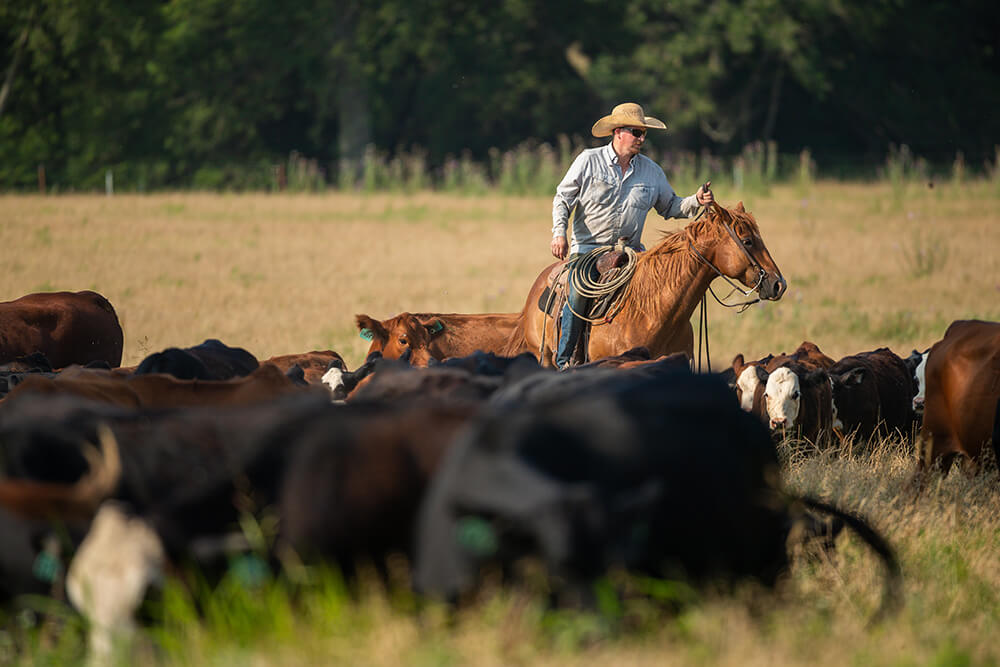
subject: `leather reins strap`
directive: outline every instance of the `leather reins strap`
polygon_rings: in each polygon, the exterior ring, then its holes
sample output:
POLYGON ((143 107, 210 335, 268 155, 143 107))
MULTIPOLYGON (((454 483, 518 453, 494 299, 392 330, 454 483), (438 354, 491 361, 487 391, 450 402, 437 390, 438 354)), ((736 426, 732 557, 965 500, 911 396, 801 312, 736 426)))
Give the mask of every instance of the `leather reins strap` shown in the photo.
POLYGON ((767 274, 762 266, 746 249, 734 230, 725 220, 726 216, 732 221, 732 215, 717 203, 713 201, 710 205, 713 207, 716 212, 719 221, 726 230, 729 235, 740 249, 753 267, 763 274, 767 274))

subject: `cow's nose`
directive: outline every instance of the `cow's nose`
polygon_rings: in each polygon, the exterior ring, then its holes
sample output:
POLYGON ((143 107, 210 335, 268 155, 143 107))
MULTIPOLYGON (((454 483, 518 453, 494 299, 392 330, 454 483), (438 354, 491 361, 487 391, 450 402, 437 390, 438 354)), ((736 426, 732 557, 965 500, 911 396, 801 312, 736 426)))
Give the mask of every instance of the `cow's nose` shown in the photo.
POLYGON ((770 421, 770 426, 772 430, 780 428, 784 428, 787 422, 787 418, 771 418, 770 421))

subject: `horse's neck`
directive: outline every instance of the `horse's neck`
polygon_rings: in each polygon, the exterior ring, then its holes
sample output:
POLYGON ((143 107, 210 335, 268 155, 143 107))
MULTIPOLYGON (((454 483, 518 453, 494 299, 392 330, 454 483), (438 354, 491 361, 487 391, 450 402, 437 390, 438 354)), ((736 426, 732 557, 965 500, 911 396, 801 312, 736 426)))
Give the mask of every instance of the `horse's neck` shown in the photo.
POLYGON ((640 309, 653 324, 653 338, 662 333, 672 333, 678 324, 689 320, 716 274, 698 258, 689 247, 671 253, 651 255, 644 264, 643 271, 635 276, 633 280, 640 280, 643 286, 635 295, 640 309))

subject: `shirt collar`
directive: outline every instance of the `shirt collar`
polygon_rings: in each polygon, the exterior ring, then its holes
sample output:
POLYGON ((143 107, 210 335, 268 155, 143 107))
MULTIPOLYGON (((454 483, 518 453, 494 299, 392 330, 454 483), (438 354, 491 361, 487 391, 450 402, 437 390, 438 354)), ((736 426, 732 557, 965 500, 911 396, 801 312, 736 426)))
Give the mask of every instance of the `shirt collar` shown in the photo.
POLYGON ((613 144, 609 142, 604 148, 604 153, 607 163, 613 166, 617 166, 619 162, 618 154, 614 151, 613 144))

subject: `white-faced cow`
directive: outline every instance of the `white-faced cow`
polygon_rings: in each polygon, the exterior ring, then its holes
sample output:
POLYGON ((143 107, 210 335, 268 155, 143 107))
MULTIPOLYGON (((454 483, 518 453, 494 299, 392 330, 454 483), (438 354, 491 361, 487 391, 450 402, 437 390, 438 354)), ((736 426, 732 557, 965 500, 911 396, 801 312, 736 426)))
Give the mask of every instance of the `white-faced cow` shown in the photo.
POLYGON ((832 397, 830 380, 826 370, 811 368, 800 362, 791 361, 784 364, 769 374, 764 393, 764 405, 772 432, 776 435, 797 434, 814 443, 818 442, 820 435, 832 427, 832 397))
MULTIPOLYGON (((735 377, 735 387, 742 409, 757 415, 763 419, 769 419, 769 409, 765 401, 766 390, 771 373, 791 362, 801 364, 805 369, 812 370, 826 369, 834 364, 834 360, 823 353, 816 344, 810 341, 803 341, 792 354, 769 355, 755 362, 744 362, 742 355, 737 355, 732 366, 735 377)), ((798 399, 792 394, 798 391, 796 384, 785 377, 783 382, 775 381, 772 385, 769 400, 772 404, 789 404, 778 419, 786 418, 790 410, 799 411, 794 404, 798 399), (787 389, 789 393, 782 393, 787 389)))

